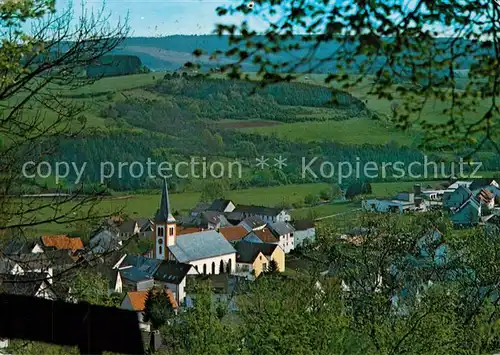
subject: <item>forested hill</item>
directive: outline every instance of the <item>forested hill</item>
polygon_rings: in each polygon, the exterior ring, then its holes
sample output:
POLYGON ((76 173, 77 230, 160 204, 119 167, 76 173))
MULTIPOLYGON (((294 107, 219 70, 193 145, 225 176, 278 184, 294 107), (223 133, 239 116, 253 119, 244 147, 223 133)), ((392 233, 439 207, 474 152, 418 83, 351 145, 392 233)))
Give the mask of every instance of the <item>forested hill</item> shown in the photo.
MULTIPOLYGON (((225 51, 230 48, 227 37, 223 36, 209 35, 173 35, 175 36, 157 37, 139 37, 127 38, 116 52, 122 54, 133 55, 137 55, 147 67, 157 71, 173 70, 178 68, 188 61, 195 60, 205 67, 213 67, 229 61, 226 59, 220 59, 216 62, 209 60, 208 54, 199 58, 195 58, 192 54, 195 49, 201 49, 207 53, 211 53, 217 50, 225 51)), ((332 42, 320 45, 316 57, 319 58, 326 57, 336 51, 339 45, 337 42, 332 42)), ((283 52, 284 53, 271 54, 277 59, 293 60, 294 57, 298 58, 305 53, 306 49, 292 52, 293 56, 283 52)), ((320 73, 329 72, 335 72, 337 63, 329 62, 319 66, 314 71, 320 73)), ((256 67, 250 63, 244 65, 244 71, 256 71, 256 67)), ((461 70, 468 69, 471 63, 469 59, 461 64, 461 70)), ((470 42, 465 41, 457 41, 456 46, 460 47, 465 46, 470 42)), ((385 62, 385 58, 381 56, 377 61, 381 64, 385 62)), ((377 70, 377 63, 373 63, 372 70, 377 70)), ((288 45, 298 41, 298 39, 292 39, 288 45)), ((360 62, 363 58, 359 57, 355 61, 360 62)), ((443 37, 440 41, 447 41, 443 37)))

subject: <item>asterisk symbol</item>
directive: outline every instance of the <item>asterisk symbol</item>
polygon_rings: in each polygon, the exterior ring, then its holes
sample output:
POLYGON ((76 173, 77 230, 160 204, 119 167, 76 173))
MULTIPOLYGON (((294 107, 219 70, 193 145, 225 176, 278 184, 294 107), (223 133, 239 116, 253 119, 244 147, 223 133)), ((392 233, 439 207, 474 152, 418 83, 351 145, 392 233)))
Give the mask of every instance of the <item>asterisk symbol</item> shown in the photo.
POLYGON ((264 157, 264 156, 259 157, 261 158, 256 158, 257 163, 256 166, 262 168, 260 169, 264 169, 267 165, 268 166, 270 165, 266 162, 270 159, 264 157))
POLYGON ((287 166, 287 164, 285 163, 287 160, 288 159, 284 158, 280 155, 278 158, 274 158, 274 160, 277 162, 274 165, 274 166, 279 168, 280 169, 287 166))

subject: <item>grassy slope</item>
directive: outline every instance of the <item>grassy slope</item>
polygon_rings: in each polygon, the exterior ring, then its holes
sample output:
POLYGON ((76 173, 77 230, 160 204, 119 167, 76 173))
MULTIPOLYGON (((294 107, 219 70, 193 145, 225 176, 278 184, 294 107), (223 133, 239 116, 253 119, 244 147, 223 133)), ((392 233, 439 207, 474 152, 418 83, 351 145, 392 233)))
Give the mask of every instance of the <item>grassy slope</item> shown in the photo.
POLYGON ((266 127, 244 128, 245 131, 267 135, 276 134, 279 138, 302 142, 318 141, 323 140, 353 145, 366 144, 383 145, 393 141, 401 145, 412 145, 415 141, 415 137, 399 132, 390 129, 389 125, 380 121, 366 120, 350 120, 348 121, 334 121, 318 122, 296 123, 284 124, 266 127))
MULTIPOLYGON (((416 125, 408 132, 396 131, 392 125, 384 120, 380 122, 364 120, 359 121, 339 122, 316 122, 306 129, 309 131, 305 134, 303 124, 291 123, 273 127, 243 128, 261 134, 275 133, 279 136, 293 139, 310 141, 313 136, 328 140, 350 144, 362 142, 370 144, 383 144, 392 140, 403 145, 413 145, 417 142, 422 130, 416 125)), ((352 95, 365 102, 368 108, 382 117, 389 117, 391 113, 391 106, 393 102, 402 102, 396 95, 393 101, 379 98, 369 93, 371 85, 368 80, 364 80, 357 86, 348 90, 352 95)), ((427 102, 423 109, 419 119, 432 123, 440 123, 448 121, 449 117, 442 111, 450 107, 450 102, 427 102)), ((467 122, 475 122, 485 113, 491 103, 485 99, 477 106, 471 107, 471 111, 464 115, 467 122)), ((298 81, 323 86, 326 74, 309 74, 307 80, 302 76, 298 81)), ((342 89, 341 84, 331 83, 334 88, 342 89)), ((255 74, 250 74, 250 79, 257 78, 255 74)))

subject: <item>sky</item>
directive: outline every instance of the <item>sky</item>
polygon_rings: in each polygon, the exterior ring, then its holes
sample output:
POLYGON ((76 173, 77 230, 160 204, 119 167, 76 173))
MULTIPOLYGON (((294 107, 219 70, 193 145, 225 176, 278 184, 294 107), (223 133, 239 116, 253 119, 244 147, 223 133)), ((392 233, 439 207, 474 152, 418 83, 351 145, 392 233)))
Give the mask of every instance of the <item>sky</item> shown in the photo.
MULTIPOLYGON (((246 18, 242 15, 218 17, 215 10, 218 6, 241 3, 233 0, 105 0, 105 7, 112 17, 111 19, 115 21, 126 16, 128 10, 129 22, 132 32, 131 36, 163 36, 179 34, 211 34, 215 28, 215 23, 239 23, 246 18)), ((87 10, 91 9, 98 10, 102 8, 103 0, 87 0, 82 3, 87 10)), ((264 23, 253 17, 246 17, 253 29, 265 29, 264 23)), ((56 0, 56 7, 61 10, 71 4, 70 0, 56 0)), ((82 1, 73 1, 73 7, 77 16, 81 11, 82 1)))

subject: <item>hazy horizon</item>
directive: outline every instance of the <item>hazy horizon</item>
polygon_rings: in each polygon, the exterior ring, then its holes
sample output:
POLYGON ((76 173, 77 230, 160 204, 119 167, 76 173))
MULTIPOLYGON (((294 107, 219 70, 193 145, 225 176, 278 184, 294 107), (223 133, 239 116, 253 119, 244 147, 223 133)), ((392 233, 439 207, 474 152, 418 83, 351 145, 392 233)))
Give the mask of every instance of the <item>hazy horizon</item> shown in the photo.
POLYGON ((264 22, 249 15, 245 16, 241 15, 218 17, 215 10, 218 6, 234 4, 239 4, 241 1, 185 0, 180 1, 168 0, 127 0, 123 1, 117 0, 94 0, 79 2, 72 2, 68 0, 64 0, 56 3, 56 9, 63 10, 72 4, 76 17, 81 15, 82 3, 87 11, 92 10, 96 11, 101 9, 104 2, 106 11, 111 14, 110 21, 115 22, 126 17, 128 13, 131 32, 129 37, 160 37, 176 35, 212 35, 217 23, 240 23, 246 19, 253 29, 266 29, 264 22))

